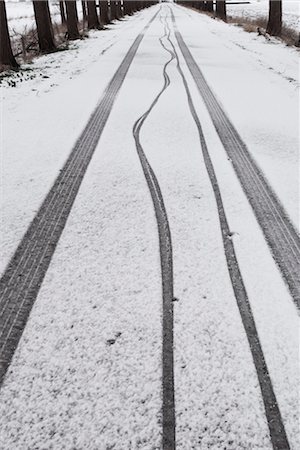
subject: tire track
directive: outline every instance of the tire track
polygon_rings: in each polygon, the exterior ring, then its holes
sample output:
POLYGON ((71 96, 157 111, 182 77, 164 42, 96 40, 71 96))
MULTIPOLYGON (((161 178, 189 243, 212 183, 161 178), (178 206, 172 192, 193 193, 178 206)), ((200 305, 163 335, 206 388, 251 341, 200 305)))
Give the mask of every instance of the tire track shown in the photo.
MULTIPOLYGON (((247 337, 259 382, 271 439, 274 450, 289 450, 290 446, 287 437, 279 408, 260 341, 251 307, 240 270, 233 243, 230 237, 230 230, 227 219, 217 178, 215 172, 209 153, 199 118, 195 109, 194 105, 187 81, 180 65, 180 61, 175 46, 169 36, 168 40, 173 50, 177 63, 177 69, 182 79, 185 89, 191 114, 198 130, 204 160, 216 201, 219 217, 223 243, 230 278, 242 321, 247 337)), ((173 13, 170 7, 170 10, 175 30, 175 21, 173 13)))
MULTIPOLYGON (((170 79, 167 73, 167 68, 174 59, 174 55, 171 55, 169 60, 164 64, 163 71, 164 83, 162 88, 153 101, 149 108, 135 123, 133 127, 133 134, 137 151, 148 186, 154 207, 158 228, 161 266, 163 307, 162 327, 163 335, 162 362, 162 444, 163 450, 175 450, 176 446, 175 427, 175 409, 174 386, 174 367, 173 344, 173 301, 174 297, 173 290, 173 262, 171 234, 166 210, 163 198, 159 184, 154 172, 147 159, 140 140, 140 133, 144 123, 164 92, 168 87, 170 83, 170 79)), ((166 49, 163 43, 163 39, 167 37, 167 32, 165 28, 165 33, 159 40, 163 48, 166 49)))
POLYGON ((299 313, 300 305, 300 278, 299 274, 300 254, 300 238, 279 200, 249 152, 246 146, 210 88, 176 26, 174 15, 171 11, 175 30, 175 36, 188 68, 203 99, 221 141, 229 157, 243 189, 253 210, 257 220, 261 228, 272 255, 288 287, 299 313))
POLYGON ((0 283, 0 385, 4 377, 18 343, 39 290, 68 217, 86 171, 97 145, 109 116, 116 98, 139 46, 147 30, 159 12, 158 10, 134 41, 107 87, 100 101, 95 109, 54 184, 50 190, 24 236, 2 277, 0 283))

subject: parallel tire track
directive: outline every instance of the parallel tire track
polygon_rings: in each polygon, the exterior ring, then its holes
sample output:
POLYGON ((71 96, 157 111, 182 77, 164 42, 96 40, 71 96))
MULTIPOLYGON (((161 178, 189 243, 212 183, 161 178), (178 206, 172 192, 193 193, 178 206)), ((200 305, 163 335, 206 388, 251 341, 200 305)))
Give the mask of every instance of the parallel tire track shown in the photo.
POLYGON ((172 18, 175 28, 175 35, 180 49, 201 96, 205 103, 220 139, 230 159, 244 191, 252 208, 274 258, 290 291, 292 297, 298 309, 300 308, 300 277, 299 273, 300 255, 300 238, 279 200, 249 152, 246 146, 210 88, 176 26, 174 15, 172 11, 172 18))
MULTIPOLYGON (((253 314, 237 259, 233 243, 230 237, 230 229, 228 224, 220 190, 214 168, 209 153, 199 118, 195 109, 191 94, 184 74, 181 68, 179 58, 173 42, 169 39, 171 45, 177 61, 177 68, 181 76, 187 95, 189 107, 196 126, 198 130, 200 142, 205 164, 216 200, 219 217, 223 243, 229 274, 244 328, 246 333, 259 382, 265 409, 271 440, 274 450, 289 450, 290 446, 287 437, 278 404, 274 391, 258 334, 253 314)), ((171 11, 173 22, 175 25, 175 19, 172 10, 171 11)))
MULTIPOLYGON (((173 264, 171 234, 166 210, 163 198, 159 184, 153 170, 148 161, 143 149, 140 139, 140 131, 145 121, 162 95, 170 84, 170 80, 166 70, 168 66, 174 58, 172 54, 171 57, 164 65, 163 70, 164 83, 162 88, 153 101, 149 108, 135 123, 133 129, 133 134, 135 141, 136 148, 152 199, 158 227, 161 267, 162 283, 163 305, 163 316, 162 320, 163 336, 162 363, 162 431, 162 446, 163 450, 175 450, 175 410, 174 387, 174 368, 173 343, 173 264)), ((166 37, 166 33, 160 40, 161 45, 165 48, 162 41, 166 37)))
POLYGON ((157 15, 158 10, 134 41, 112 79, 108 85, 101 99, 83 131, 55 182, 42 204, 11 260, 0 281, 0 383, 1 383, 14 353, 43 280, 81 184, 83 178, 109 116, 115 100, 146 31, 157 15))

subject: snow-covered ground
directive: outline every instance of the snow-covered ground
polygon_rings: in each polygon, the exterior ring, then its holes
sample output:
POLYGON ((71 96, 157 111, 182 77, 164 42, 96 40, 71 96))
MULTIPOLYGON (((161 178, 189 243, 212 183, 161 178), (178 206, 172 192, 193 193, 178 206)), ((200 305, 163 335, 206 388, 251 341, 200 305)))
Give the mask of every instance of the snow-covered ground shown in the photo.
MULTIPOLYGON (((158 40, 163 34, 162 22, 157 19, 152 24, 140 46, 93 157, 0 393, 0 450, 49 449, 160 449, 161 434, 161 288, 157 229, 151 200, 135 149, 131 130, 135 120, 147 109, 162 85, 162 68, 168 57, 158 40)), ((215 202, 204 164, 195 127, 190 116, 181 80, 173 62, 168 71, 172 83, 145 124, 141 137, 145 151, 160 183, 169 219, 174 249, 175 313, 175 377, 177 445, 179 450, 238 449, 268 450, 272 448, 257 378, 227 271, 215 202)), ((159 7, 155 6, 102 31, 90 33, 90 38, 73 44, 71 50, 38 58, 21 76, 14 75, 14 88, 7 79, 1 86, 2 112, 1 271, 5 267, 68 155, 90 114, 133 40, 159 7)), ((298 223, 299 186, 298 163, 299 126, 298 121, 298 52, 277 42, 271 42, 178 6, 172 6, 179 28, 208 81, 294 222, 298 223)), ((298 416, 298 320, 295 308, 212 124, 205 107, 181 58, 219 180, 230 227, 269 370, 292 450, 299 449, 298 416)), ((168 15, 168 6, 162 6, 161 15, 168 15)))
POLYGON ((288 211, 295 225, 299 228, 299 175, 298 171, 299 157, 298 153, 299 135, 299 108, 298 97, 299 83, 298 50, 284 46, 274 39, 271 43, 266 41, 264 37, 246 33, 233 25, 227 25, 220 21, 214 21, 202 14, 200 20, 196 12, 185 9, 180 9, 189 20, 185 22, 184 34, 210 85, 219 98, 265 173, 282 202, 288 211), (201 30, 197 28, 199 23, 201 19, 201 30))
MULTIPOLYGON (((10 35, 13 37, 19 34, 24 33, 32 28, 35 28, 35 23, 33 6, 32 1, 26 0, 28 1, 20 2, 8 0, 6 2, 6 6, 10 35)), ((51 16, 53 23, 57 22, 59 23, 61 19, 60 14, 59 6, 57 1, 49 1, 50 6, 51 16)), ((76 2, 79 9, 79 15, 81 12, 81 7, 80 9, 81 2, 76 2)))
MULTIPOLYGON (((255 19, 259 17, 268 18, 269 4, 269 0, 250 0, 250 4, 240 4, 230 5, 230 0, 229 0, 227 6, 227 15, 235 17, 243 17, 251 19, 255 19)), ((282 4, 283 6, 283 24, 297 31, 300 31, 300 5, 298 0, 283 0, 282 4)))

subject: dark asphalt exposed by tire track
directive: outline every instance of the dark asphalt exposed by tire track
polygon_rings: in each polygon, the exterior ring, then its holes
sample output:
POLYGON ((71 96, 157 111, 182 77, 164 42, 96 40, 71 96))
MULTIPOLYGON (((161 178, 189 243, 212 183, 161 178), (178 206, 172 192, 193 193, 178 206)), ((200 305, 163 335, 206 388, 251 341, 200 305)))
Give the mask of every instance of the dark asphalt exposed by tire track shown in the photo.
MULTIPOLYGON (((171 234, 166 210, 163 198, 159 184, 153 170, 148 161, 140 141, 140 131, 147 118, 169 85, 170 81, 167 71, 168 66, 174 58, 172 54, 170 58, 164 65, 163 70, 164 83, 162 88, 153 101, 149 108, 135 123, 133 129, 133 134, 135 141, 137 151, 153 202, 158 228, 160 252, 162 283, 163 309, 162 326, 163 337, 162 362, 162 445, 163 450, 175 450, 176 446, 175 425, 174 372, 173 337, 173 301, 174 297, 173 290, 173 263, 171 234)), ((164 49, 163 40, 167 36, 166 32, 159 40, 164 49)))
MULTIPOLYGON (((177 61, 177 68, 182 78, 188 100, 189 107, 196 126, 198 130, 200 142, 205 164, 215 197, 219 216, 223 242, 228 269, 233 289, 249 344, 252 356, 259 382, 265 409, 271 440, 274 450, 288 450, 290 448, 285 429, 265 359, 260 341, 251 307, 240 270, 230 232, 220 190, 214 168, 209 153, 199 118, 195 109, 190 91, 184 74, 181 68, 179 58, 175 47, 171 39, 169 39, 177 61)), ((181 50, 174 14, 170 8, 172 18, 175 30, 175 34, 179 46, 181 50)))
POLYGON ((279 200, 256 163, 233 125, 213 93, 178 30, 174 30, 178 44, 197 87, 205 103, 219 137, 232 163, 234 169, 262 230, 273 257, 279 268, 299 312, 300 306, 300 276, 299 272, 300 256, 300 238, 279 200))
POLYGON ((11 260, 0 281, 0 383, 1 383, 14 353, 43 280, 81 184, 83 178, 109 116, 115 100, 146 31, 157 15, 158 10, 134 41, 112 79, 108 85, 101 99, 76 143, 69 157, 31 224, 11 260))

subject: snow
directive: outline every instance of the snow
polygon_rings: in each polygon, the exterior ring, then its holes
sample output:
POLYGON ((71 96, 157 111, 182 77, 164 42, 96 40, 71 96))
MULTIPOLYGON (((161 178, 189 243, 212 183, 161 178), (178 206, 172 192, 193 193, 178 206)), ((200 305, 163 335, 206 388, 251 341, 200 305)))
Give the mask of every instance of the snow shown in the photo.
POLYGON ((149 160, 160 182, 169 219, 173 242, 175 294, 179 301, 174 304, 175 328, 175 388, 177 431, 177 444, 180 449, 201 448, 254 448, 269 448, 267 427, 263 415, 263 408, 255 375, 251 362, 251 357, 243 331, 227 272, 216 210, 213 195, 200 151, 197 131, 190 117, 182 84, 174 67, 170 70, 172 85, 145 126, 143 140, 149 160), (252 433, 252 423, 256 423, 256 433, 252 433), (169 110, 174 111, 170 117, 169 110))
POLYGON ((299 110, 298 95, 299 84, 298 61, 298 50, 287 47, 277 41, 267 42, 264 37, 250 33, 246 33, 237 27, 213 20, 209 17, 183 9, 185 16, 182 16, 180 26, 185 39, 210 85, 263 171, 297 228, 299 228, 299 175, 298 171, 299 161, 299 110))
MULTIPOLYGON (((35 27, 34 11, 33 8, 32 1, 27 0, 23 2, 12 1, 10 0, 6 0, 6 8, 8 20, 9 30, 12 37, 17 34, 21 34, 35 27)), ((53 23, 60 23, 61 20, 59 7, 58 2, 54 1, 48 3, 50 4, 51 18, 53 23)), ((80 6, 81 2, 77 2, 78 9, 80 6)), ((79 13, 80 15, 81 10, 80 8, 79 13)))
MULTIPOLYGON (((298 365, 294 362, 299 360, 299 345, 298 334, 299 322, 285 285, 278 275, 278 270, 268 250, 267 245, 253 215, 240 186, 234 175, 234 171, 231 164, 226 155, 206 109, 198 94, 197 89, 194 87, 192 92, 197 106, 197 112, 202 121, 202 125, 207 142, 213 162, 220 187, 229 225, 233 233, 233 239, 239 262, 253 311, 268 366, 271 371, 272 378, 284 417, 295 418, 284 421, 290 437, 294 436, 295 442, 293 448, 299 448, 299 437, 297 420, 292 411, 299 411, 298 401, 295 395, 299 381, 298 365)), ((187 71, 186 76, 190 78, 190 86, 194 86, 187 71)))
MULTIPOLYGON (((137 32, 136 28, 132 30, 132 17, 120 24, 111 26, 110 30, 100 33, 91 31, 89 39, 73 43, 70 51, 57 53, 37 58, 33 65, 28 65, 22 75, 15 74, 12 78, 16 84, 13 89, 7 85, 7 80, 3 81, 1 90, 2 102, 2 163, 1 228, 2 254, 0 266, 1 273, 15 250, 15 243, 20 240, 38 208, 55 179, 59 169, 67 158, 72 147, 98 101, 104 89, 114 73, 137 32), (74 108, 72 104, 75 97, 78 107, 74 108), (16 124, 21 134, 15 132, 16 124), (15 198, 19 199, 16 205, 15 198)), ((140 18, 139 25, 141 30, 150 16, 146 15, 140 18)))
MULTIPOLYGON (((268 20, 269 4, 269 0, 251 0, 249 4, 242 4, 230 5, 230 1, 228 2, 227 7, 227 12, 228 16, 238 17, 242 18, 251 19, 256 19, 262 17, 268 20)), ((298 0, 283 0, 282 2, 283 24, 299 32, 300 24, 300 6, 298 0)))
MULTIPOLYGON (((19 2, 10 0, 6 0, 7 13, 11 32, 15 31, 18 33, 22 33, 25 27, 30 28, 35 26, 32 2, 28 0, 24 2, 19 2)), ((258 17, 268 17, 269 0, 251 0, 249 4, 240 4, 230 5, 230 0, 227 5, 227 15, 235 17, 243 17, 251 19, 255 19, 258 17)), ((300 21, 299 17, 300 13, 300 8, 298 0, 283 0, 283 23, 295 30, 299 30, 300 25, 300 21)), ((60 22, 60 13, 57 1, 50 1, 50 5, 52 16, 52 20, 55 22, 60 22)), ((79 16, 80 18, 82 15, 81 2, 77 0, 77 5, 79 16)))
MULTIPOLYGON (((169 56, 159 43, 164 28, 158 18, 147 31, 122 87, 81 187, 0 393, 0 449, 7 450, 64 448, 89 449, 161 449, 161 316, 162 312, 160 267, 157 227, 151 199, 136 152, 132 132, 133 123, 147 109, 163 84, 162 69, 169 56)), ((183 86, 173 62, 168 71, 172 83, 146 121, 141 134, 142 145, 160 183, 169 219, 173 242, 175 294, 179 301, 174 303, 175 371, 177 449, 272 449, 257 378, 228 275, 215 202, 200 149, 197 131, 190 115, 183 86)), ((105 88, 135 37, 160 6, 155 6, 100 32, 92 32, 89 39, 72 44, 71 50, 38 58, 12 87, 7 80, 2 83, 2 233, 2 272, 105 88)), ((298 99, 297 52, 277 42, 271 42, 178 6, 172 6, 179 29, 208 81, 293 220, 297 223, 298 193, 298 99)), ((227 216, 269 370, 292 450, 299 448, 297 388, 299 384, 297 318, 295 308, 191 77, 180 57, 204 131, 220 185, 227 216)), ((162 15, 167 15, 168 7, 162 6, 162 15)))

